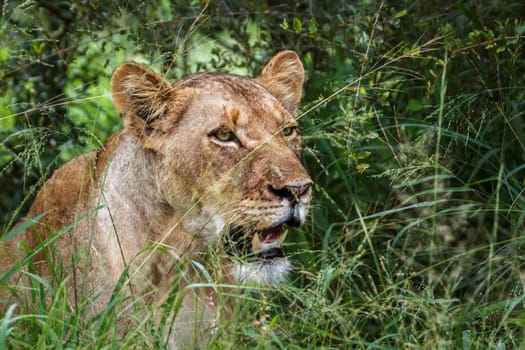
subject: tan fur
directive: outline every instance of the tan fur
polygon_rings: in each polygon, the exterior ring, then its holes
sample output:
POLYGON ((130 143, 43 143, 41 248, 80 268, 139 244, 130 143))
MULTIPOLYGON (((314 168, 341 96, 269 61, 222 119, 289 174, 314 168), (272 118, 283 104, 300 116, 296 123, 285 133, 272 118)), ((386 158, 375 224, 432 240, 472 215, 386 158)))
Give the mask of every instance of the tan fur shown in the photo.
MULTIPOLYGON (((311 181, 300 161, 300 138, 294 128, 285 136, 282 128, 297 125, 293 115, 300 98, 304 75, 302 64, 294 52, 284 51, 275 56, 256 79, 223 74, 195 74, 173 84, 144 66, 128 62, 116 70, 111 83, 114 105, 124 120, 125 128, 111 137, 102 149, 76 158, 58 169, 38 193, 28 217, 48 212, 41 222, 8 242, 0 254, 1 273, 7 271, 24 253, 20 241, 33 248, 61 228, 73 223, 91 210, 91 215, 79 221, 56 241, 48 251, 35 257, 34 264, 45 279, 49 277, 48 264, 61 261, 71 274, 74 268, 78 276, 87 273, 87 283, 70 292, 87 298, 101 293, 95 304, 95 311, 103 309, 124 269, 129 266, 126 290, 132 290, 134 297, 154 305, 164 302, 178 275, 182 261, 190 259, 204 265, 218 283, 271 282, 282 279, 288 267, 287 261, 280 258, 249 263, 225 253, 224 234, 232 227, 243 227, 257 237, 286 221, 304 222, 311 195, 311 181), (230 132, 236 137, 227 139, 230 132)), ((176 333, 171 343, 187 346, 210 332, 222 309, 217 309, 215 292, 210 288, 185 288, 192 283, 205 281, 193 264, 189 263, 179 282, 186 295, 176 321, 176 333)), ((271 237, 262 243, 263 253, 280 245, 271 237)), ((260 246, 254 240, 248 244, 260 246)))

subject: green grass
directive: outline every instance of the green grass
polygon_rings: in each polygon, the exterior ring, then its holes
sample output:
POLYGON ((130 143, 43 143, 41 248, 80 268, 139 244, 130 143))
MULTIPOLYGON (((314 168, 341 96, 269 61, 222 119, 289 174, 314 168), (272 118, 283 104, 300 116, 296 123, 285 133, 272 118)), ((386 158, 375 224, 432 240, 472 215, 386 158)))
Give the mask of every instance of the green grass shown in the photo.
MULTIPOLYGON (((468 136, 426 123, 408 124, 393 127, 417 129, 419 137, 410 150, 394 144, 384 144, 382 152, 395 152, 396 158, 402 158, 406 152, 412 155, 405 165, 383 171, 370 178, 352 169, 355 165, 335 141, 346 131, 330 131, 307 129, 305 158, 322 166, 321 174, 311 173, 317 181, 312 212, 306 225, 292 234, 288 249, 296 266, 291 283, 280 287, 235 292, 239 302, 232 319, 221 323, 209 347, 218 349, 234 347, 270 349, 277 348, 350 348, 367 349, 430 348, 459 349, 518 348, 523 345, 524 297, 522 277, 523 261, 523 212, 518 208, 523 201, 521 185, 510 176, 518 170, 505 168, 505 164, 487 164, 495 154, 481 138, 467 143, 468 136), (466 174, 457 174, 453 164, 437 161, 448 156, 446 142, 457 142, 476 151, 485 150, 484 157, 468 167, 466 174), (390 184, 384 203, 355 200, 340 204, 347 199, 359 195, 363 183, 386 180, 390 184), (489 166, 498 171, 486 179, 474 175, 489 166), (478 188, 489 184, 494 193, 487 193, 478 188), (341 186, 333 189, 331 181, 341 186)), ((26 349, 63 348, 163 348, 162 337, 169 332, 170 323, 167 315, 159 322, 153 318, 153 310, 146 307, 113 307, 121 303, 117 286, 114 303, 100 314, 90 315, 90 304, 97 300, 80 300, 75 307, 67 303, 68 298, 60 267, 56 266, 55 279, 47 282, 27 271, 32 282, 29 296, 22 296, 15 288, 11 291, 20 298, 17 309, 10 307, 5 311, 0 328, 0 343, 9 348, 26 349), (115 326, 125 319, 131 319, 130 331, 124 334, 115 326)), ((451 108, 442 98, 436 109, 442 124, 451 108)), ((377 129, 379 135, 390 131, 377 129)), ((30 262, 29 257, 17 268, 30 262)), ((61 236, 61 230, 51 240, 61 236)))
MULTIPOLYGON (((232 318, 221 322, 208 348, 285 349, 321 348, 326 349, 516 349, 525 347, 525 163, 525 60, 523 56, 524 22, 513 14, 523 7, 516 1, 499 7, 487 1, 468 1, 445 8, 430 3, 404 1, 397 3, 355 4, 355 9, 337 2, 312 12, 281 12, 277 9, 251 8, 245 23, 210 4, 202 14, 199 7, 189 24, 177 24, 177 38, 196 36, 196 42, 177 41, 178 48, 172 48, 167 23, 156 24, 155 9, 142 4, 149 11, 128 13, 130 24, 104 24, 100 31, 76 21, 90 50, 84 52, 82 46, 67 49, 70 70, 62 77, 68 82, 60 94, 52 89, 41 101, 34 91, 56 84, 43 82, 45 68, 33 68, 38 59, 31 44, 45 43, 51 54, 54 37, 39 37, 35 42, 27 23, 44 28, 53 27, 27 4, 16 11, 42 19, 40 24, 12 15, 12 23, 3 18, 1 24, 19 36, 4 37, 10 58, 4 59, 0 50, 0 63, 11 75, 0 72, 6 93, 0 101, 0 174, 2 178, 3 240, 9 237, 8 229, 22 216, 37 189, 57 165, 98 144, 120 126, 106 92, 110 71, 125 59, 149 60, 165 68, 176 62, 175 76, 191 70, 258 71, 265 59, 285 43, 301 52, 308 76, 301 112, 305 164, 315 183, 312 208, 306 224, 288 235, 287 251, 295 267, 289 283, 277 288, 235 288, 231 297, 238 299, 232 318), (188 59, 204 39, 212 46, 209 62, 188 59), (19 75, 29 62, 31 70, 19 75), (88 36, 105 38, 96 42, 88 36)), ((163 340, 171 327, 169 310, 176 307, 175 299, 162 307, 166 310, 161 320, 155 319, 151 308, 127 302, 117 285, 112 305, 97 315, 90 314, 92 300, 79 299, 74 307, 69 304, 60 266, 54 266, 54 277, 48 282, 31 273, 31 261, 25 261, 32 284, 27 295, 11 287, 17 307, 2 301, 0 328, 0 349, 121 349, 164 348, 163 340), (126 333, 121 329, 124 319, 130 324, 126 333)), ((120 18, 121 12, 108 7, 108 13, 120 18)), ((104 13, 96 12, 95 23, 104 18, 104 13)), ((6 289, 6 276, 0 276, 1 287, 6 289)))

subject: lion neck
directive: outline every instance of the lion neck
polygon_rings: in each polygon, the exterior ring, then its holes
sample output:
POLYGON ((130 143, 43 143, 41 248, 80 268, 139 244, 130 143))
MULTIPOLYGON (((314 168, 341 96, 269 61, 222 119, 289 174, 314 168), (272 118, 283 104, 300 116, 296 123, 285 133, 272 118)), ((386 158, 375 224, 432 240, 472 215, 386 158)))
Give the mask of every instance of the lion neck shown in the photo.
POLYGON ((142 249, 147 246, 160 245, 164 248, 172 248, 174 255, 184 256, 190 245, 196 245, 192 236, 184 227, 181 215, 163 197, 158 186, 154 152, 143 147, 137 139, 123 131, 115 135, 116 139, 108 142, 107 151, 112 153, 107 167, 100 177, 100 188, 98 201, 109 209, 109 217, 100 217, 98 226, 100 231, 107 235, 114 235, 115 231, 119 234, 120 241, 125 247, 130 259, 142 249), (139 237, 129 237, 124 234, 127 232, 140 232, 147 233, 139 237))

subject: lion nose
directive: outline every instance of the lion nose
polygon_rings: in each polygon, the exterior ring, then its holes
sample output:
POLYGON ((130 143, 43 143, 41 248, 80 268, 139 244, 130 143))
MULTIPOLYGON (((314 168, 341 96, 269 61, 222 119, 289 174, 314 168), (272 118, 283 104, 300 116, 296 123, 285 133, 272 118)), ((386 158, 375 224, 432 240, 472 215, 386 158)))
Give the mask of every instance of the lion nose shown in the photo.
POLYGON ((290 200, 293 204, 299 202, 300 198, 306 195, 311 187, 313 183, 309 181, 304 183, 282 186, 284 187, 277 188, 272 185, 269 185, 269 192, 278 197, 281 198, 290 200))

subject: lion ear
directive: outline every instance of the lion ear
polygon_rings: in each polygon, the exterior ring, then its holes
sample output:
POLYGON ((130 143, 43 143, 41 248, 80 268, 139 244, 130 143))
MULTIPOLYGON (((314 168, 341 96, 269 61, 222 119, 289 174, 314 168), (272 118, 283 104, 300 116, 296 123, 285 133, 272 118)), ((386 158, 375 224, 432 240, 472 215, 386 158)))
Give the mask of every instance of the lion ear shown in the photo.
POLYGON ((301 97, 302 87, 304 80, 304 68, 298 56, 294 51, 287 50, 278 53, 268 62, 257 79, 261 83, 275 96, 288 111, 294 114, 301 97))
POLYGON ((121 65, 114 73, 111 82, 111 88, 114 105, 116 109, 123 117, 126 128, 142 140, 146 137, 153 136, 154 133, 162 133, 166 132, 168 127, 173 124, 183 111, 185 105, 184 93, 178 93, 167 80, 147 67, 137 63, 129 62, 121 65))

